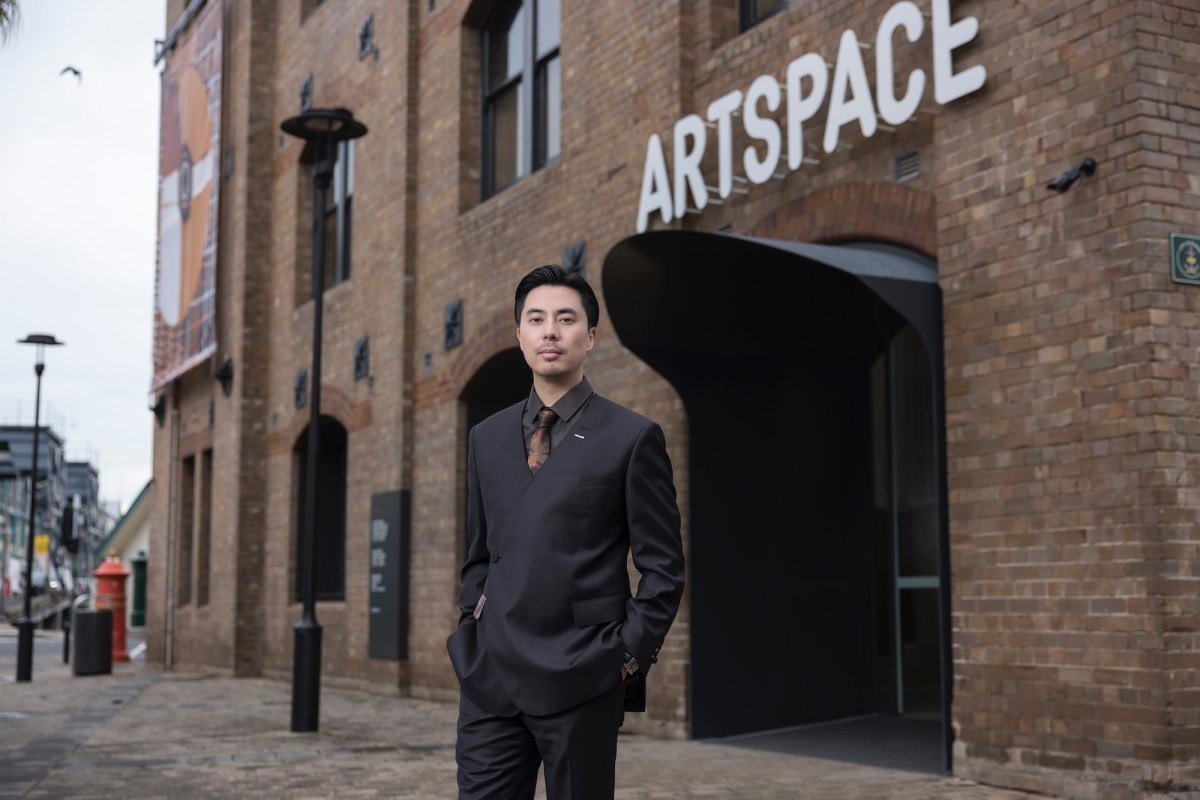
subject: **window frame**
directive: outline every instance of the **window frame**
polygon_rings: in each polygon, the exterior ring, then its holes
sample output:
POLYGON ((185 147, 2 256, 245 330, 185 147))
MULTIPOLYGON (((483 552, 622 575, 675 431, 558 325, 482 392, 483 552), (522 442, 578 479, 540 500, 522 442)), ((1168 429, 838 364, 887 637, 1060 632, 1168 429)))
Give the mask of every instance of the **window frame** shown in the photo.
POLYGON ((209 447, 201 451, 199 464, 197 468, 199 502, 196 503, 197 522, 194 549, 194 558, 196 563, 195 594, 196 607, 208 606, 210 600, 211 572, 212 495, 213 465, 213 449, 209 447))
POLYGON ((787 9, 789 4, 788 0, 782 0, 771 10, 761 15, 757 14, 755 0, 738 0, 738 9, 739 31, 744 33, 757 25, 787 9))
MULTIPOLYGON (((497 3, 491 8, 481 28, 481 193, 484 201, 559 159, 561 152, 561 0, 551 0, 559 5, 559 36, 556 44, 540 57, 537 36, 538 0, 506 0, 497 3), (502 185, 496 185, 494 176, 496 131, 495 101, 511 89, 516 84, 518 110, 516 167, 514 178, 502 185), (498 32, 494 26, 496 18, 515 17, 523 11, 523 46, 520 70, 508 76, 496 86, 491 86, 490 73, 493 38, 498 32), (547 108, 545 87, 550 63, 558 61, 559 87, 559 117, 555 122, 560 130, 559 151, 548 153, 548 132, 551 125, 547 108)), ((511 28, 502 31, 506 35, 511 28)))
POLYGON ((353 206, 355 149, 353 140, 338 141, 333 168, 333 174, 327 197, 327 204, 322 220, 328 227, 329 215, 335 215, 333 248, 335 256, 331 281, 326 281, 325 290, 329 289, 351 278, 352 232, 352 212, 353 206))
POLYGON ((175 547, 176 571, 174 591, 176 607, 182 608, 191 604, 193 597, 195 550, 195 503, 196 497, 197 459, 195 453, 191 453, 179 459, 179 484, 174 511, 177 517, 175 547))
POLYGON ((353 204, 356 153, 353 139, 337 143, 329 184, 326 190, 325 208, 319 218, 312 212, 315 198, 312 186, 313 174, 320 149, 316 143, 308 143, 302 153, 297 172, 297 209, 295 306, 298 307, 312 300, 315 295, 311 279, 313 250, 316 240, 316 224, 326 226, 323 290, 327 291, 352 278, 353 204))

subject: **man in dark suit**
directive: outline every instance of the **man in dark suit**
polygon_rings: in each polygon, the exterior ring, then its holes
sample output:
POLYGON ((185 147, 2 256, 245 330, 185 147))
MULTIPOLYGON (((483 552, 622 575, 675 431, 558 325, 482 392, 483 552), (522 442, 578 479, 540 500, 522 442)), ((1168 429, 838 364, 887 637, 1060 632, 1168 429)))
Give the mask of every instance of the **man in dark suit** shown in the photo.
POLYGON ((587 281, 554 265, 531 271, 516 287, 517 338, 534 378, 529 398, 490 417, 470 431, 468 460, 467 557, 461 573, 460 624, 446 644, 461 687, 457 750, 459 797, 464 800, 533 798, 539 766, 544 765, 548 800, 579 800, 614 797, 617 732, 625 711, 645 711, 645 677, 677 612, 685 580, 680 521, 664 436, 658 424, 595 394, 584 375, 584 362, 595 341, 600 307, 587 281), (636 594, 631 593, 627 561, 630 553, 640 574, 636 594))

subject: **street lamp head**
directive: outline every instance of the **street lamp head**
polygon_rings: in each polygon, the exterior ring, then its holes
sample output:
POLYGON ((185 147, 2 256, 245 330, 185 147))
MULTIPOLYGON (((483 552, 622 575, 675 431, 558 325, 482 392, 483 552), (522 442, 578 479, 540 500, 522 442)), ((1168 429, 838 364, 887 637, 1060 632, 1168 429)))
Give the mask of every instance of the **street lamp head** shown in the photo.
POLYGON ((38 333, 32 333, 22 340, 17 341, 21 344, 29 344, 36 345, 35 369, 40 378, 43 368, 45 347, 62 345, 66 342, 59 341, 52 334, 38 333))
POLYGON ((282 130, 290 135, 309 141, 333 143, 358 138, 366 134, 368 130, 366 126, 355 119, 350 111, 344 108, 323 109, 319 108, 311 108, 298 115, 284 120, 281 124, 282 130))
POLYGON ((18 341, 18 343, 27 344, 56 346, 65 344, 65 342, 57 340, 53 335, 41 333, 31 333, 24 339, 18 341))

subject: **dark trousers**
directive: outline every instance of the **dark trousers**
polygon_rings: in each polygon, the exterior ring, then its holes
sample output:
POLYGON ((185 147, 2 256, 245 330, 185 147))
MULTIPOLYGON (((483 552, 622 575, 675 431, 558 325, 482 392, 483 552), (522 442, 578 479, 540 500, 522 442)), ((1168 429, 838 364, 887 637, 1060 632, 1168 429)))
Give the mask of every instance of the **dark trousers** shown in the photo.
POLYGON ((548 800, 613 800, 615 789, 615 766, 618 729, 623 722, 624 686, 620 685, 584 703, 553 715, 533 716, 520 713, 509 717, 497 716, 483 710, 461 693, 456 751, 460 800, 527 800, 534 797, 539 766, 544 764, 548 800))

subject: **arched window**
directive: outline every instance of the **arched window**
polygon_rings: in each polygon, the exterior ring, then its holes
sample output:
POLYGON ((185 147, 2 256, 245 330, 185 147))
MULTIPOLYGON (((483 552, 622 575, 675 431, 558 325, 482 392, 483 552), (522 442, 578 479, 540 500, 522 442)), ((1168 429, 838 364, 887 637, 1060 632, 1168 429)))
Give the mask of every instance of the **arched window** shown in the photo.
MULTIPOLYGON (((347 477, 347 434, 345 428, 333 417, 321 416, 319 423, 319 448, 316 481, 317 491, 315 535, 316 539, 314 566, 315 595, 318 600, 342 600, 345 594, 345 529, 347 477)), ((304 536, 308 442, 307 426, 294 447, 297 493, 295 536, 295 596, 298 601, 303 599, 302 551, 304 536)))

